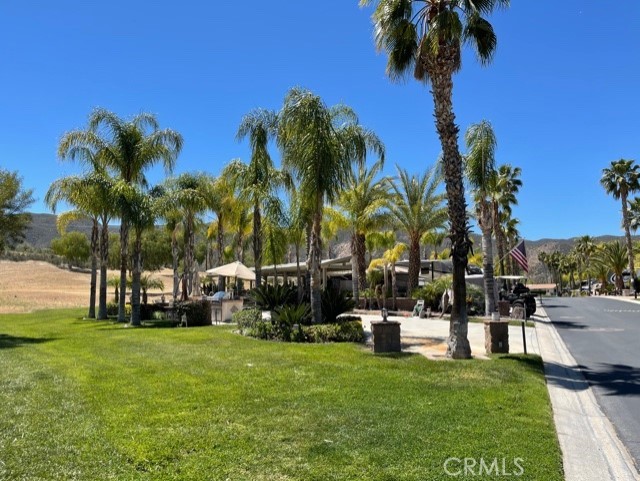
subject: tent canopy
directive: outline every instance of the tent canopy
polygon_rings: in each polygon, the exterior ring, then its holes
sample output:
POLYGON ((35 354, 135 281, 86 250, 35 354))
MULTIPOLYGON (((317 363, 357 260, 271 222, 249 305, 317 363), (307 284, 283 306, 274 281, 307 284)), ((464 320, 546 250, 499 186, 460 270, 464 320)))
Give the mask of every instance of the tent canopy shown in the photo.
POLYGON ((206 271, 206 275, 212 277, 216 276, 221 277, 233 277, 251 281, 255 281, 255 273, 252 271, 239 261, 236 261, 229 264, 226 264, 206 271))

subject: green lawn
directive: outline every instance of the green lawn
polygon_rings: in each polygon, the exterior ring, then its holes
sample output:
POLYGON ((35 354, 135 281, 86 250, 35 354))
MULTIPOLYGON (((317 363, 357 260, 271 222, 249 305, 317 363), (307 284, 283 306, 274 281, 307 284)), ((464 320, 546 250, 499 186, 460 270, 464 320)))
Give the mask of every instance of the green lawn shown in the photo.
POLYGON ((356 345, 296 345, 261 341, 236 335, 228 326, 181 329, 127 328, 117 324, 81 320, 82 311, 65 310, 0 316, 0 479, 36 480, 348 480, 406 480, 505 479, 503 475, 449 477, 442 466, 449 457, 505 461, 507 470, 514 470, 514 458, 519 458, 525 474, 513 479, 553 481, 562 479, 561 461, 540 361, 537 357, 507 356, 490 361, 434 362, 417 355, 375 356, 365 347, 356 345))

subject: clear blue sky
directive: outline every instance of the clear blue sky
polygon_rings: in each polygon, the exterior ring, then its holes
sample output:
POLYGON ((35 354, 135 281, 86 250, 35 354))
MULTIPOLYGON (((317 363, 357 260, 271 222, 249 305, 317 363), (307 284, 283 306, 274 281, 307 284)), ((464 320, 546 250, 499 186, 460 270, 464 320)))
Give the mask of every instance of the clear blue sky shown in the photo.
MULTIPOLYGON (((430 91, 413 80, 393 85, 384 75, 385 55, 376 53, 372 42, 371 9, 359 9, 357 0, 326 0, 322 2, 260 1, 134 1, 112 0, 108 2, 0 0, 0 167, 19 171, 37 198, 33 212, 49 212, 41 201, 50 183, 59 176, 80 172, 79 166, 56 159, 57 142, 65 131, 84 127, 90 110, 99 105, 126 117, 142 111, 156 113, 161 125, 181 131, 186 143, 178 162, 177 172, 200 170, 216 174, 231 158, 249 159, 248 145, 235 142, 235 132, 242 115, 256 107, 279 109, 286 90, 298 84, 322 96, 328 104, 343 102, 356 109, 362 124, 376 131, 387 145, 387 173, 393 173, 396 163, 416 173, 433 164, 440 151, 433 121, 430 91)), ((479 67, 470 51, 463 57, 463 71, 455 78, 454 105, 462 134, 470 123, 491 120, 499 140, 497 161, 522 167, 524 185, 515 212, 525 239, 621 234, 619 203, 607 197, 598 183, 602 168, 622 157, 640 160, 640 50, 640 1, 605 2, 593 0, 521 0, 491 18, 499 39, 497 55, 490 68, 479 67)), ((148 176, 153 183, 163 177, 159 169, 148 176)))

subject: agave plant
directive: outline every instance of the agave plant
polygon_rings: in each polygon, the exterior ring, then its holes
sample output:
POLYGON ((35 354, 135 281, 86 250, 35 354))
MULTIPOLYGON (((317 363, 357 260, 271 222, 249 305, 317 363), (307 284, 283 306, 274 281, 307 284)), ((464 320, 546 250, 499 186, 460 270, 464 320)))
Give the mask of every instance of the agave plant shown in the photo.
POLYGON ((323 290, 321 298, 322 305, 323 321, 325 323, 335 323, 337 318, 339 315, 352 310, 355 306, 355 301, 352 299, 347 297, 347 292, 336 289, 326 288, 328 289, 323 290))
POLYGON ((270 285, 266 284, 255 288, 249 292, 249 298, 255 303, 257 307, 263 310, 275 311, 278 308, 288 305, 296 304, 297 296, 297 291, 295 287, 289 284, 281 285, 270 285))

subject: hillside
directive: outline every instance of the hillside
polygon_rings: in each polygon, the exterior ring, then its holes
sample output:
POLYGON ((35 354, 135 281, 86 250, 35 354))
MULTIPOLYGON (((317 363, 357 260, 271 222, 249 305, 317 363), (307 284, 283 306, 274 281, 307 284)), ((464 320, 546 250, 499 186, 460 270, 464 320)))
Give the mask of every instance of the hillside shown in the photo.
MULTIPOLYGON (((38 248, 49 248, 52 239, 59 237, 56 225, 57 216, 53 214, 32 214, 32 221, 30 226, 26 233, 26 237, 25 241, 32 246, 38 248)), ((79 231, 84 233, 90 237, 92 225, 90 221, 74 221, 68 227, 67 231, 79 231)))

